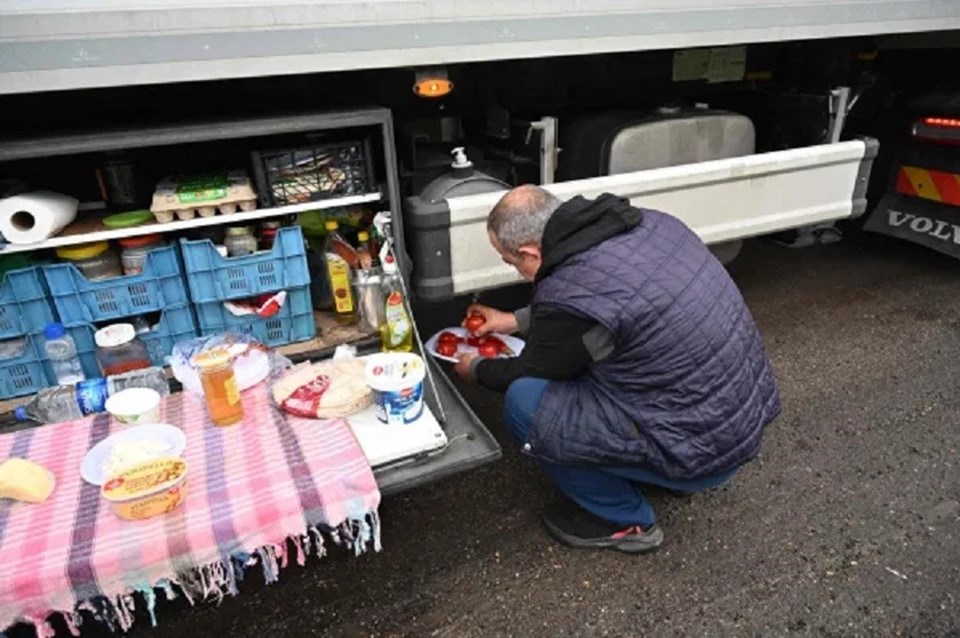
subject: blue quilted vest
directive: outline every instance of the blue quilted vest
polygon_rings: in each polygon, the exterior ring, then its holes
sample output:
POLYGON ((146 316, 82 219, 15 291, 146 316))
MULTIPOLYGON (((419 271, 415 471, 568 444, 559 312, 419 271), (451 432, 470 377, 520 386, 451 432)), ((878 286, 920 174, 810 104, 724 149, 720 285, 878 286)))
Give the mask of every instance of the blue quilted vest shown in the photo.
POLYGON ((536 285, 533 304, 596 320, 615 336, 615 349, 609 357, 590 366, 585 374, 575 380, 550 382, 537 411, 528 436, 529 454, 554 463, 638 466, 674 480, 714 475, 737 467, 758 455, 764 427, 780 413, 780 403, 775 380, 757 328, 733 280, 696 235, 679 220, 662 212, 644 210, 641 224, 563 261, 536 285))

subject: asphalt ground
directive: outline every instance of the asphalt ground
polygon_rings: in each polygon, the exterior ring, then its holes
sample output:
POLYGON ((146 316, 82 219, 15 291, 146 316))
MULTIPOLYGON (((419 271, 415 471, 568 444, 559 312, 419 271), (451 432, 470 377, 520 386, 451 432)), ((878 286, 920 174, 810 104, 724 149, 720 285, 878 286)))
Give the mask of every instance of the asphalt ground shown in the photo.
POLYGON ((504 446, 504 458, 496 463, 387 500, 381 506, 384 551, 355 558, 340 550, 282 573, 280 583, 263 586, 255 570, 238 597, 189 609, 183 602, 162 606, 157 630, 139 625, 134 636, 394 636, 769 635, 960 636, 960 288, 960 269, 955 261, 905 244, 871 240, 797 250, 761 242, 749 243, 731 270, 761 328, 780 385, 784 410, 765 435, 762 454, 725 487, 686 498, 650 491, 666 536, 661 551, 643 556, 568 550, 551 541, 539 523, 540 508, 557 493, 532 462, 521 456, 502 426, 500 397, 474 387, 464 388, 464 395, 504 446))

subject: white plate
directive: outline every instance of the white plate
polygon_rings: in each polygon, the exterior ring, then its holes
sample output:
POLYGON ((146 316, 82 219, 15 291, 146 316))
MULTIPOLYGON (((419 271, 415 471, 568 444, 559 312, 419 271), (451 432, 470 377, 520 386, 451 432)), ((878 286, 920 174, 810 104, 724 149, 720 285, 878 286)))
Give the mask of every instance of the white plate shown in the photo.
POLYGON ((186 445, 186 438, 183 430, 168 424, 147 424, 137 426, 127 426, 122 430, 111 435, 94 446, 85 456, 81 465, 81 474, 84 480, 95 485, 102 485, 106 478, 103 472, 105 463, 110 459, 113 446, 122 441, 155 441, 167 446, 161 456, 181 457, 186 445))
MULTIPOLYGON (((442 360, 453 362, 458 360, 454 357, 448 357, 440 354, 435 350, 441 333, 445 332, 451 332, 462 338, 466 339, 469 335, 468 331, 464 328, 460 327, 451 327, 440 331, 432 336, 424 345, 426 350, 435 357, 442 360)), ((518 356, 522 351, 525 345, 524 341, 518 338, 512 336, 495 333, 491 333, 491 336, 496 336, 506 344, 513 352, 514 356, 518 356)), ((458 344, 457 354, 477 353, 477 348, 469 346, 465 343, 458 344)))

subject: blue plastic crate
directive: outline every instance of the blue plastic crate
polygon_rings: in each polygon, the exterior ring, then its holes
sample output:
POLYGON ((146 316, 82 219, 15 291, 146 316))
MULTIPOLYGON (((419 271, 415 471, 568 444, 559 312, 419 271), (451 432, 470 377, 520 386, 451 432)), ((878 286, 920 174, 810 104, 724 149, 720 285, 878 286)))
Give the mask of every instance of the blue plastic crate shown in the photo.
POLYGON ((52 384, 52 377, 49 377, 42 358, 42 334, 31 334, 19 338, 22 342, 14 356, 9 356, 0 360, 0 398, 4 399, 31 394, 35 393, 52 384))
MULTIPOLYGON (((165 309, 156 328, 147 333, 138 334, 138 338, 142 340, 148 348, 152 365, 159 366, 166 366, 166 358, 171 354, 173 347, 177 342, 197 337, 198 333, 194 319, 192 308, 188 304, 165 309)), ((74 340, 84 373, 88 377, 103 376, 96 357, 95 333, 98 327, 87 322, 67 326, 68 333, 74 340)))
POLYGON ((61 320, 65 324, 99 322, 158 311, 171 307, 190 303, 175 245, 153 249, 147 256, 143 271, 139 274, 92 281, 88 280, 72 263, 61 263, 44 266, 43 270, 61 320))
POLYGON ((195 304, 236 299, 309 285, 310 279, 303 236, 299 225, 279 229, 272 249, 241 257, 225 258, 218 253, 210 240, 180 240, 191 299, 195 304))
POLYGON ((221 301, 214 301, 195 305, 201 335, 215 334, 229 331, 234 332, 248 333, 267 345, 274 347, 311 339, 316 336, 316 328, 314 319, 309 286, 287 290, 287 299, 282 309, 275 315, 269 318, 260 318, 253 315, 235 316, 226 309, 221 301))
POLYGON ((0 291, 0 339, 8 339, 40 331, 48 324, 56 320, 39 265, 27 268, 12 270, 5 273, 0 291))

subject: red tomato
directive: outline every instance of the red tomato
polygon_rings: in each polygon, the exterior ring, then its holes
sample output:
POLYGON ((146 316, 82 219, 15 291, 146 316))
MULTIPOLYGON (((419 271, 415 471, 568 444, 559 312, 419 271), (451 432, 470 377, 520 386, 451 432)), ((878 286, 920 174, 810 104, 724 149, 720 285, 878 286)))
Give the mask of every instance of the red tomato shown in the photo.
POLYGON ((485 337, 470 337, 466 339, 467 345, 471 347, 477 348, 483 343, 485 342, 485 337))
POLYGON ((479 346, 479 355, 482 357, 498 357, 500 353, 500 348, 494 343, 487 342, 483 343, 479 346))
POLYGON ((501 339, 495 335, 486 335, 481 339, 486 343, 492 343, 498 346, 498 347, 504 345, 501 339))
POLYGON ((465 326, 471 333, 474 333, 482 327, 486 322, 485 318, 480 315, 472 315, 466 319, 465 326))
POLYGON ((449 331, 444 331, 446 332, 441 333, 438 339, 438 343, 447 343, 457 345, 463 341, 461 338, 454 333, 449 331))
POLYGON ((443 356, 450 357, 455 356, 457 352, 457 344, 448 342, 439 342, 436 347, 437 353, 443 356))

